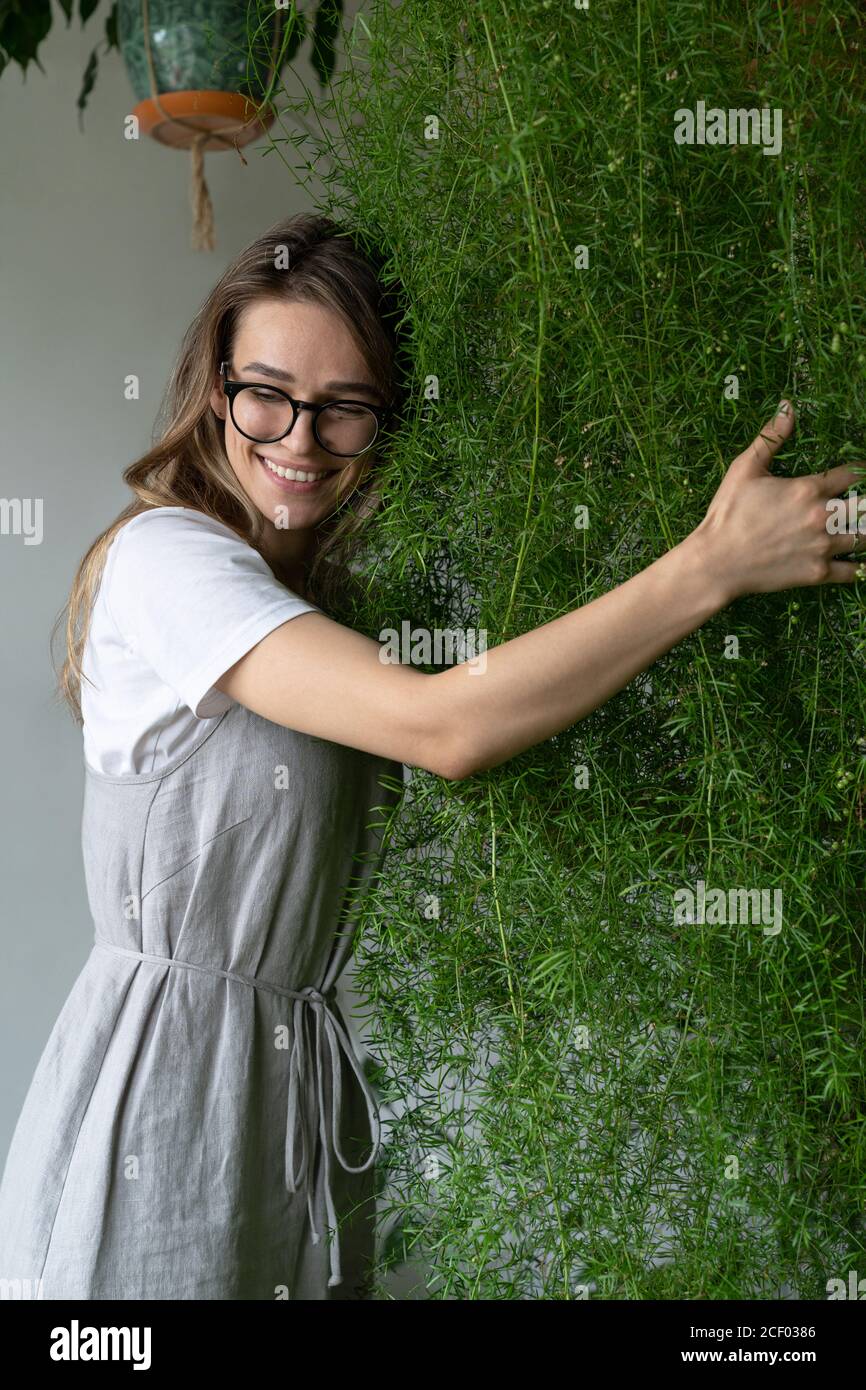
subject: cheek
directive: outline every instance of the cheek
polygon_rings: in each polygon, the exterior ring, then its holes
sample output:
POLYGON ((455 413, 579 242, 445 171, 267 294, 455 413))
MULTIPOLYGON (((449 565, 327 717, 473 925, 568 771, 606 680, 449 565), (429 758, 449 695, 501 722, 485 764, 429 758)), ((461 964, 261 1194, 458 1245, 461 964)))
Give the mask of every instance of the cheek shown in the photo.
POLYGON ((254 447, 252 443, 232 429, 231 439, 227 441, 229 455, 236 470, 248 473, 257 466, 257 459, 253 451, 254 447))
POLYGON ((241 437, 235 434, 233 438, 226 440, 226 450, 229 462, 237 480, 245 486, 255 481, 258 473, 258 462, 254 455, 248 451, 241 437))

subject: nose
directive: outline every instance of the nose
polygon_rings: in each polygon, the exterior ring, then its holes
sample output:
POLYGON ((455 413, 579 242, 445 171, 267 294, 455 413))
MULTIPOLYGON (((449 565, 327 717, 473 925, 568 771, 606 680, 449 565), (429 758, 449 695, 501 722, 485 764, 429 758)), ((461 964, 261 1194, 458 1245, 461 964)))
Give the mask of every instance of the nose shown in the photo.
POLYGON ((313 431, 313 407, 304 402, 299 402, 295 420, 289 431, 279 442, 280 447, 293 454, 298 456, 319 451, 320 447, 313 431))

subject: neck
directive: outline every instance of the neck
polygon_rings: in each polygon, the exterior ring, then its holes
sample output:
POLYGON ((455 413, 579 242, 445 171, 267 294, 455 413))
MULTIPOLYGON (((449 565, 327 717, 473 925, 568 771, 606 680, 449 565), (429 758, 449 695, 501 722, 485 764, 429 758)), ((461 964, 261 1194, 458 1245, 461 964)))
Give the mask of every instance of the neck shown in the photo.
POLYGON ((311 530, 297 531, 268 527, 261 546, 262 554, 281 583, 302 597, 306 597, 306 580, 315 555, 315 533, 311 530))

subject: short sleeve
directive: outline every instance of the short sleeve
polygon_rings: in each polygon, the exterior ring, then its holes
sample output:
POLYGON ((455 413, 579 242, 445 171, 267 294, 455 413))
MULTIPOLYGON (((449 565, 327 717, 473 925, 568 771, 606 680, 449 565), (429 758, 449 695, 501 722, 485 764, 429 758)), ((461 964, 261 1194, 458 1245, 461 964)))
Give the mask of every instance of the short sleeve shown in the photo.
POLYGON ((107 611, 128 649, 151 667, 161 681, 173 689, 196 717, 209 718, 221 714, 235 702, 213 686, 215 681, 273 629, 300 614, 323 610, 283 587, 261 555, 222 523, 189 508, 164 507, 142 512, 121 528, 110 547, 105 575, 107 611))

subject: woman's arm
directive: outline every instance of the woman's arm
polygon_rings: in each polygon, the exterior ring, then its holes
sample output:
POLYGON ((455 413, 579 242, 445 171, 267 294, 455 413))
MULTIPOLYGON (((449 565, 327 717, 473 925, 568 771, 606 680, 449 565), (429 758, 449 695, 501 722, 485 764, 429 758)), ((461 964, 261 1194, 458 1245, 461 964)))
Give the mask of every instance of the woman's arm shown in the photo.
POLYGON ((740 595, 829 582, 852 582, 856 566, 831 558, 851 547, 828 533, 826 501, 852 485, 858 477, 856 465, 793 480, 771 476, 768 463, 793 429, 793 416, 780 416, 732 463, 703 521, 686 539, 634 577, 590 603, 486 652, 483 671, 466 662, 430 676, 410 666, 382 663, 379 644, 317 613, 300 615, 273 631, 219 679, 218 687, 261 716, 291 728, 426 769, 454 781, 496 765, 575 723, 607 700, 664 653, 740 595))

